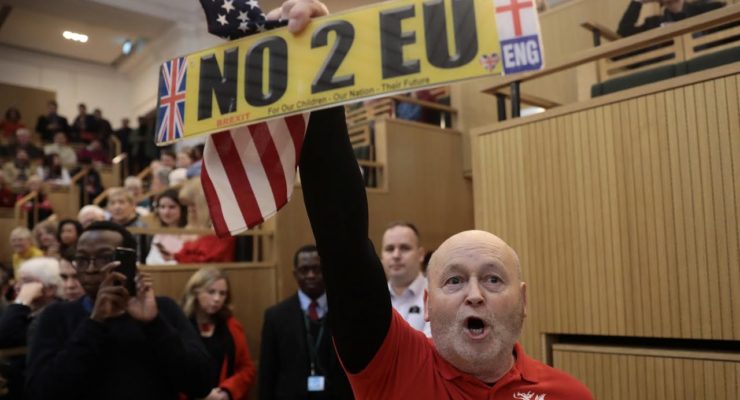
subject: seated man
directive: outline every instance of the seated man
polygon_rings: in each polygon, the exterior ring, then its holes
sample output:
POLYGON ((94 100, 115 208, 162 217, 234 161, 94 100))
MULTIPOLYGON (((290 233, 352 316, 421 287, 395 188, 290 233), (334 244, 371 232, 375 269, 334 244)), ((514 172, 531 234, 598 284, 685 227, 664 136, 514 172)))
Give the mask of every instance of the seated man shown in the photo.
POLYGON ((725 4, 721 2, 703 1, 690 2, 685 0, 630 0, 630 4, 620 20, 617 32, 620 36, 626 37, 653 29, 670 23, 675 22, 710 11, 723 7, 725 4), (645 19, 642 25, 637 26, 637 23, 644 3, 659 2, 664 9, 663 14, 658 16, 650 16, 645 19))
POLYGON ((9 348, 27 345, 27 338, 31 337, 36 326, 35 319, 47 305, 58 300, 57 295, 61 285, 61 279, 59 271, 59 263, 56 259, 48 257, 38 257, 23 262, 18 272, 15 289, 18 294, 13 303, 8 305, 0 320, 0 348, 9 348))
POLYGON ((267 309, 264 316, 260 356, 259 383, 259 400, 296 399, 308 399, 341 400, 353 398, 352 391, 346 376, 340 365, 331 341, 331 333, 327 326, 328 310, 324 284, 318 252, 314 245, 306 245, 297 250, 294 257, 293 275, 299 287, 298 292, 280 303, 267 309), (309 388, 309 379, 319 383, 316 387, 309 388))
MULTIPOLYGON (((329 321, 335 346, 357 397, 363 399, 510 399, 530 395, 538 398, 580 400, 593 398, 588 389, 574 378, 527 356, 517 342, 526 312, 526 285, 521 279, 517 255, 502 240, 487 232, 471 231, 460 233, 446 240, 432 257, 429 268, 425 317, 431 324, 432 340, 409 326, 392 308, 382 267, 368 236, 368 210, 364 184, 349 141, 343 107, 314 112, 309 123, 301 155, 300 170, 306 207, 321 258, 331 313, 329 321)), ((324 15, 328 11, 318 0, 290 0, 280 9, 269 13, 270 19, 288 19, 290 32, 300 32, 307 24, 310 16, 324 15)))
POLYGON ((135 248, 135 239, 124 227, 107 221, 94 223, 85 229, 78 242, 75 263, 79 279, 87 294, 79 301, 54 303, 40 316, 38 328, 30 349, 27 386, 29 399, 177 399, 179 393, 198 398, 205 397, 218 381, 218 369, 208 354, 192 326, 175 302, 168 298, 154 296, 151 276, 140 272, 136 279, 137 295, 131 298, 122 283, 127 278, 113 269, 119 265, 113 258, 116 247, 135 248))
POLYGON ((83 297, 85 293, 78 279, 76 270, 73 265, 73 260, 67 258, 69 254, 62 253, 59 262, 60 275, 62 282, 62 298, 67 301, 76 301, 83 297))
MULTIPOLYGON (((59 274, 59 263, 55 258, 39 257, 24 262, 21 266, 17 276, 16 289, 17 295, 14 302, 8 305, 0 318, 0 349, 10 349, 26 347, 32 340, 38 325, 38 315, 50 304, 56 301, 61 281, 59 274)), ((7 361, 6 375, 10 398, 23 398, 23 385, 26 366, 26 354, 20 353, 15 356, 9 357, 7 361)))

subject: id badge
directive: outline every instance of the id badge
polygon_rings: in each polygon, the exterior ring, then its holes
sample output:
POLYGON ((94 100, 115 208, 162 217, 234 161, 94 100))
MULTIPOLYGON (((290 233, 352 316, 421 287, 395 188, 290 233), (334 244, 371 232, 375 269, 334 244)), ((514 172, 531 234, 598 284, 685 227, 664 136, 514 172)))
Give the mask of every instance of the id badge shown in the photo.
POLYGON ((317 392, 325 390, 325 376, 309 376, 307 380, 307 387, 309 392, 317 392))

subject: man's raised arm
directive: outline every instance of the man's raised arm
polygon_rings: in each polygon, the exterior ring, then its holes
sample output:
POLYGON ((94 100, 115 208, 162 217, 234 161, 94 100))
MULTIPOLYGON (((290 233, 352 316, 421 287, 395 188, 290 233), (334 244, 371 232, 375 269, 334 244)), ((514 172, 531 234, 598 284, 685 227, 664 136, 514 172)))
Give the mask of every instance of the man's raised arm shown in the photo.
POLYGON ((338 353, 346 369, 352 373, 360 372, 368 365, 384 340, 390 324, 391 305, 383 268, 368 237, 368 211, 364 183, 349 140, 343 107, 339 107, 312 113, 302 151, 300 169, 305 204, 320 256, 329 304, 329 321, 338 353))

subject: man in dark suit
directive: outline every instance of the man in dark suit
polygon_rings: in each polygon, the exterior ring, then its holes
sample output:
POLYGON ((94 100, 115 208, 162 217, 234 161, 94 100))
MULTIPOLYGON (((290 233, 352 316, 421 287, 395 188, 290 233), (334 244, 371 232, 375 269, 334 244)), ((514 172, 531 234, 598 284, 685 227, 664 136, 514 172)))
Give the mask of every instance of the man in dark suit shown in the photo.
POLYGON ((353 399, 351 388, 336 356, 331 340, 331 334, 327 322, 327 303, 319 256, 315 245, 309 245, 299 248, 294 257, 294 268, 293 273, 299 287, 298 293, 278 304, 266 310, 263 324, 259 371, 259 384, 260 400, 286 399, 353 399))
POLYGON ((56 101, 52 100, 47 103, 48 114, 40 116, 37 121, 36 130, 41 136, 43 141, 47 143, 52 142, 54 134, 59 131, 63 131, 69 134, 70 132, 70 127, 66 118, 58 114, 57 113, 58 106, 56 101))

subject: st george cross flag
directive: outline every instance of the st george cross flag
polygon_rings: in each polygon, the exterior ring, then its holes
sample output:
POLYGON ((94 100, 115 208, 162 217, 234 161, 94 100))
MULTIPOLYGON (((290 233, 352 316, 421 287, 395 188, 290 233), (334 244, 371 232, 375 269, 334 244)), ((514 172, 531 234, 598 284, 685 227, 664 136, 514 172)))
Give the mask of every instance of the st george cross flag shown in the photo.
MULTIPOLYGON (((215 230, 219 236, 234 235, 256 226, 274 214, 287 203, 292 194, 301 147, 310 115, 306 113, 223 131, 209 136, 205 144, 201 174, 201 179, 215 230)), ((237 39, 253 33, 285 25, 287 21, 267 21, 256 0, 199 0, 205 12, 210 33, 231 40, 237 39)))

